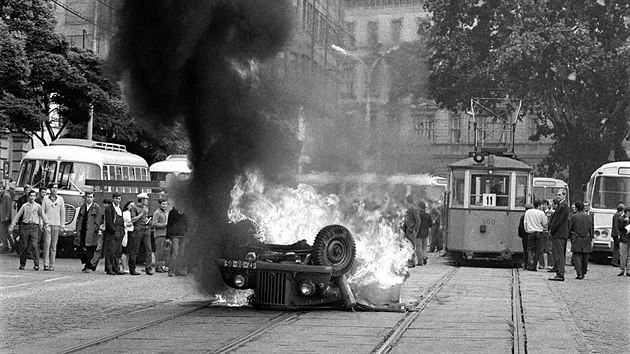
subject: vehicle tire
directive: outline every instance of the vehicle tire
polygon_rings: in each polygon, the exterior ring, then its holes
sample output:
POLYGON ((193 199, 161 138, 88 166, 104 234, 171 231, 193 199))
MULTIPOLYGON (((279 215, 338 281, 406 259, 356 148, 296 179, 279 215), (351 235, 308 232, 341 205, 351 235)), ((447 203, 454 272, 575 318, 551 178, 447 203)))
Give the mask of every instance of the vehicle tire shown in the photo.
POLYGON ((313 246, 312 256, 315 265, 327 266, 331 266, 333 269, 332 275, 336 277, 344 274, 350 270, 354 262, 356 250, 355 242, 352 235, 348 229, 340 225, 330 225, 321 229, 316 236, 313 246))

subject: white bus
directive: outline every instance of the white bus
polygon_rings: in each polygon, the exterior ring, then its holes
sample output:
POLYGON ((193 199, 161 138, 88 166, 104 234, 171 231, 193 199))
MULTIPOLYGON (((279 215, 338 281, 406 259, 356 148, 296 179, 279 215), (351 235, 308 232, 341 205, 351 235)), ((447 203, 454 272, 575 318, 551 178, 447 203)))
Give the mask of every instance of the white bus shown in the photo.
MULTIPOLYGON (((59 184, 58 195, 63 196, 66 206, 65 231, 60 234, 58 250, 62 250, 64 246, 72 245, 75 232, 77 208, 83 203, 83 193, 88 190, 93 191, 95 187, 86 184, 86 180, 117 181, 149 181, 148 163, 141 157, 128 152, 124 145, 100 142, 81 139, 57 139, 47 146, 33 149, 27 152, 21 163, 16 188, 16 195, 22 195, 25 184, 31 185, 35 191, 54 182, 59 184)), ((123 193, 138 193, 138 187, 109 187, 107 192, 116 191, 123 193)), ((100 205, 102 200, 95 200, 100 205)))
POLYGON ((608 256, 612 255, 613 243, 611 236, 612 222, 612 217, 616 211, 618 204, 630 205, 630 161, 624 161, 622 162, 614 162, 605 164, 596 170, 591 176, 587 186, 585 197, 585 201, 590 202, 590 214, 593 215, 594 223, 594 230, 593 255, 594 259, 602 262, 607 260, 608 256))
POLYGON ((190 175, 191 171, 186 155, 169 155, 164 161, 160 161, 153 164, 149 167, 151 181, 165 182, 167 186, 174 179, 185 179, 190 175))
POLYGON ((570 197, 569 188, 568 184, 564 181, 558 179, 542 177, 533 177, 533 199, 544 199, 548 201, 550 206, 552 205, 552 202, 555 197, 555 193, 560 189, 565 189, 567 193, 566 203, 570 205, 570 197))

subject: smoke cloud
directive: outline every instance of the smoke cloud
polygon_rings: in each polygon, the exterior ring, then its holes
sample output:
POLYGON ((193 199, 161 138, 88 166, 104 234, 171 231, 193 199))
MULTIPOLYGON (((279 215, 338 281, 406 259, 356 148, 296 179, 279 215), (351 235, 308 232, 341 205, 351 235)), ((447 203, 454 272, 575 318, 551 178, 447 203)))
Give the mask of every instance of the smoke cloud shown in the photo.
POLYGON ((202 267, 196 275, 204 290, 212 293, 223 285, 213 260, 219 257, 226 257, 244 231, 228 225, 227 212, 230 202, 230 192, 236 176, 241 175, 246 168, 258 168, 270 181, 282 181, 290 172, 297 160, 299 147, 294 138, 273 121, 266 118, 259 110, 261 96, 256 94, 256 67, 274 56, 285 44, 289 38, 292 20, 292 6, 285 0, 189 0, 185 1, 127 0, 123 4, 117 33, 110 57, 116 75, 121 80, 132 111, 141 126, 158 134, 177 120, 183 120, 189 136, 191 148, 188 155, 192 165, 192 175, 187 185, 178 187, 176 202, 193 223, 186 257, 202 267))

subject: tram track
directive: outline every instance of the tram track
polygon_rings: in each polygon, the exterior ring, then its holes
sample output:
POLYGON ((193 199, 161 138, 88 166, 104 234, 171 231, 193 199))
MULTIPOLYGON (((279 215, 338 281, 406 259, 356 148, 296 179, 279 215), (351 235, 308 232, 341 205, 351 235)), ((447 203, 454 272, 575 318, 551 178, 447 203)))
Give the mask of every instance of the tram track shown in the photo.
MULTIPOLYGON (((437 281, 428 293, 417 305, 407 312, 388 334, 386 338, 371 352, 374 354, 384 354, 389 352, 396 347, 397 343, 416 320, 420 319, 423 312, 427 306, 442 290, 449 283, 460 268, 458 267, 450 271, 437 281)), ((513 268, 511 274, 511 319, 510 328, 512 335, 512 353, 517 354, 523 354, 527 353, 527 345, 521 297, 520 281, 518 269, 513 268)))
POLYGON ((119 338, 128 334, 141 331, 149 327, 165 322, 170 321, 176 318, 188 315, 195 312, 202 310, 211 306, 216 301, 208 301, 189 309, 183 310, 174 314, 168 315, 152 321, 146 322, 136 326, 115 333, 110 335, 93 340, 78 346, 67 349, 61 352, 65 354, 70 353, 74 353, 98 346, 105 343, 119 338))
MULTIPOLYGON (((427 341, 431 342, 442 338, 438 327, 430 327, 437 331, 435 335, 423 333, 423 337, 410 338, 409 333, 417 333, 419 327, 417 321, 426 324, 440 303, 454 301, 453 296, 468 296, 465 291, 460 293, 456 292, 466 287, 468 276, 464 273, 460 273, 467 268, 456 267, 451 269, 432 284, 428 292, 396 321, 392 323, 386 335, 370 352, 379 354, 394 351, 400 352, 410 340, 420 341, 420 346, 427 341)), ((509 274, 502 272, 504 280, 509 278, 509 284, 503 281, 503 289, 508 292, 505 296, 505 300, 511 301, 511 309, 506 305, 504 314, 512 318, 504 328, 508 328, 511 333, 511 343, 507 342, 508 348, 511 344, 512 353, 522 354, 527 353, 527 344, 522 307, 519 271, 512 268, 509 274)), ((284 326, 301 321, 302 316, 309 312, 303 311, 288 311, 279 313, 268 314, 266 322, 259 324, 237 338, 233 338, 217 347, 206 349, 210 353, 227 353, 241 350, 265 337, 269 333, 274 333, 284 326)), ((189 316, 195 316, 195 313, 213 306, 214 301, 209 301, 188 309, 152 320, 114 333, 62 351, 62 353, 91 352, 99 350, 99 346, 105 344, 104 349, 110 344, 106 344, 148 330, 152 327, 189 316)), ((463 343, 468 343, 466 338, 455 338, 463 343)), ((510 334, 504 329, 508 339, 510 334)))

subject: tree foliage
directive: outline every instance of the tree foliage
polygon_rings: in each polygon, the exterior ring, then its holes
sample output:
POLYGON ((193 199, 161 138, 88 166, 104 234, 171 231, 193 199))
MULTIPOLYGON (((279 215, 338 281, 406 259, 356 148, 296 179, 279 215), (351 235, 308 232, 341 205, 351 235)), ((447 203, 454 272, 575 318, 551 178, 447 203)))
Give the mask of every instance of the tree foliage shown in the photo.
POLYGON ((555 141, 551 154, 554 168, 563 165, 569 168, 569 184, 576 190, 598 166, 607 161, 612 150, 616 160, 628 158, 621 146, 629 131, 628 113, 630 56, 628 43, 630 28, 627 19, 630 14, 630 3, 622 0, 494 0, 480 1, 428 0, 425 8, 433 14, 433 24, 430 29, 428 43, 430 68, 429 92, 442 108, 457 109, 468 103, 471 97, 486 90, 503 89, 512 97, 523 99, 528 113, 536 115, 539 131, 532 139, 536 139, 543 135, 550 135, 555 141))

